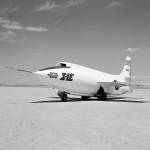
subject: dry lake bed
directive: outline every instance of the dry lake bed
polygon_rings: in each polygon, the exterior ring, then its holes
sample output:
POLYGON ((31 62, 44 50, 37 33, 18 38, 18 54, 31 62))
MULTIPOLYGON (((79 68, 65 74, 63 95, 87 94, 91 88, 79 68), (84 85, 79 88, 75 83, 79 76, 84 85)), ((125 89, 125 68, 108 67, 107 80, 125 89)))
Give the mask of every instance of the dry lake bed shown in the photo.
POLYGON ((150 150, 150 90, 135 90, 134 93, 124 95, 120 97, 110 99, 107 101, 100 101, 93 99, 86 101, 81 101, 78 97, 70 96, 69 102, 62 103, 56 94, 56 90, 36 88, 10 88, 6 87, 4 88, 0 88, 0 150, 150 150))

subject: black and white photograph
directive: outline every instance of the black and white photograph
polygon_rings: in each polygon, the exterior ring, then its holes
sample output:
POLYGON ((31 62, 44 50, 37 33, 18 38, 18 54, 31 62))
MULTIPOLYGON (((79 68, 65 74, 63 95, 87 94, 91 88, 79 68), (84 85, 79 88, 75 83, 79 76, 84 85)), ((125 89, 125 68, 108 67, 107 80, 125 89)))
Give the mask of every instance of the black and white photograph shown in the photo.
POLYGON ((150 71, 149 67, 150 61, 150 1, 146 0, 0 0, 0 150, 150 150, 150 71))

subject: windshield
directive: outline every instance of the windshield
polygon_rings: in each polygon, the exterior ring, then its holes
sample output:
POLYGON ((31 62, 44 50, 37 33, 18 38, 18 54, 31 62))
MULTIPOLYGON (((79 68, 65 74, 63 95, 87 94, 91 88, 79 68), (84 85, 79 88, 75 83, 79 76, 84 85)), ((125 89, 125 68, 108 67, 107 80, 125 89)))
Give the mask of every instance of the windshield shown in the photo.
POLYGON ((64 63, 59 63, 55 66, 49 67, 41 69, 38 71, 43 71, 53 69, 57 69, 68 68, 72 68, 68 66, 64 63))

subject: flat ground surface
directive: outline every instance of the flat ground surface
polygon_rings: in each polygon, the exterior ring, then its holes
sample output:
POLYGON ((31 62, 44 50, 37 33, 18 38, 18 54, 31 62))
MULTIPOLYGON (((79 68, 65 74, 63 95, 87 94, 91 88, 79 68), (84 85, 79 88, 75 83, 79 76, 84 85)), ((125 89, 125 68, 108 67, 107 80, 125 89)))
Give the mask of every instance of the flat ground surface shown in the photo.
POLYGON ((68 102, 62 103, 58 97, 57 99, 56 91, 54 90, 35 88, 0 88, 0 150, 101 150, 150 150, 150 90, 135 90, 134 93, 126 95, 106 101, 99 101, 95 100, 81 101, 79 98, 73 97, 68 102))

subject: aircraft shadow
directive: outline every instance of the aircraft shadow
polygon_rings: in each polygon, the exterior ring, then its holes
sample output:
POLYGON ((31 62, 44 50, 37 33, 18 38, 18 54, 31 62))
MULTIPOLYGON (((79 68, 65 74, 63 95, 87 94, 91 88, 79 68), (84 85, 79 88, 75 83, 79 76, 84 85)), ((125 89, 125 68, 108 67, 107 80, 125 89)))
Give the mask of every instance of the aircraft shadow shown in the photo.
POLYGON ((124 97, 116 97, 114 98, 108 98, 106 102, 117 102, 130 103, 149 103, 149 101, 148 101, 141 100, 145 98, 138 98, 124 97))
MULTIPOLYGON (((105 102, 117 102, 117 103, 119 102, 122 103, 120 102, 125 103, 149 103, 149 101, 145 101, 141 100, 145 98, 139 98, 125 97, 111 97, 113 98, 108 98, 107 101, 102 101, 105 102)), ((79 98, 69 97, 67 101, 64 103, 72 102, 76 102, 91 101, 100 101, 101 103, 101 100, 97 99, 91 98, 87 100, 83 100, 79 98)), ((34 101, 29 103, 60 103, 61 101, 62 100, 58 97, 50 97, 48 98, 53 98, 54 100, 39 101, 34 101)))

